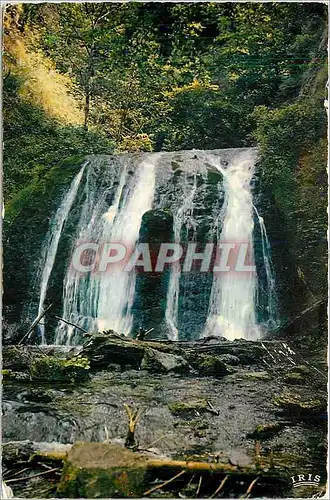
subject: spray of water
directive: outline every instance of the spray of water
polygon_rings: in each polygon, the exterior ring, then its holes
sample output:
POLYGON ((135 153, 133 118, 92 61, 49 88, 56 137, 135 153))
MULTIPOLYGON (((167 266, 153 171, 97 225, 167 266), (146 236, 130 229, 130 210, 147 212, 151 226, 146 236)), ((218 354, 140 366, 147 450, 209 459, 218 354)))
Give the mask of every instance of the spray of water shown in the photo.
POLYGON ((275 275, 272 263, 271 256, 271 252, 270 243, 267 234, 266 228, 263 217, 259 213, 256 207, 253 205, 256 214, 258 219, 260 229, 262 246, 263 262, 266 274, 267 286, 267 299, 268 327, 275 328, 277 324, 277 305, 276 294, 275 275))

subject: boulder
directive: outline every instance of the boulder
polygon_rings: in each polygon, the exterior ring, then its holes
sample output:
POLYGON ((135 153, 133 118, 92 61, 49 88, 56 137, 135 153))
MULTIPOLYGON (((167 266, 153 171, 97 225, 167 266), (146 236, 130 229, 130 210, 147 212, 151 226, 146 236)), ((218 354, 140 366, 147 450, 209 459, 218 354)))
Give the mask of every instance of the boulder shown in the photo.
POLYGON ((137 498, 142 497, 143 493, 146 489, 147 481, 147 460, 143 455, 136 453, 130 451, 117 445, 106 443, 76 443, 70 450, 65 461, 60 483, 58 487, 58 494, 63 497, 70 498, 125 498, 130 497, 137 498))
POLYGON ((144 347, 138 342, 132 341, 131 339, 121 338, 119 336, 96 333, 88 336, 89 340, 86 342, 81 354, 89 359, 91 367, 100 369, 109 367, 109 365, 118 364, 122 366, 128 365, 135 368, 139 368, 144 354, 144 347))
POLYGON ((231 354, 222 354, 224 355, 219 355, 218 358, 221 362, 225 363, 226 365, 235 366, 240 364, 240 360, 239 357, 231 354))
POLYGON ((222 377, 229 374, 233 372, 233 369, 225 364, 218 356, 214 356, 206 354, 191 353, 188 358, 188 360, 191 364, 194 369, 198 371, 200 375, 207 376, 222 377))
POLYGON ((141 369, 143 369, 157 373, 178 373, 182 374, 187 373, 191 370, 189 363, 181 356, 162 352, 149 348, 145 352, 141 365, 141 369))
POLYGON ((271 438, 277 434, 285 427, 286 423, 284 422, 270 422, 272 423, 262 424, 258 424, 253 431, 247 435, 247 437, 252 439, 261 441, 262 440, 266 440, 271 438))

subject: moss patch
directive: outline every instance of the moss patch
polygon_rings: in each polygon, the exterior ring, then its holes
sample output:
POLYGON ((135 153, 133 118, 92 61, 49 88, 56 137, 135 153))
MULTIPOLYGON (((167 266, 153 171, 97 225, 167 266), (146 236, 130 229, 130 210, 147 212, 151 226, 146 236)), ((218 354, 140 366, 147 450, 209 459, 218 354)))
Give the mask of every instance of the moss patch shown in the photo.
POLYGON ((216 356, 196 354, 197 353, 193 353, 186 356, 186 357, 193 368, 197 370, 201 375, 206 376, 222 377, 229 374, 233 372, 232 368, 228 366, 216 356))
POLYGON ((302 395, 298 393, 288 392, 284 392, 273 400, 274 404, 279 407, 287 413, 296 418, 307 418, 315 416, 320 416, 326 413, 326 401, 320 398, 313 398, 306 395, 302 395))
POLYGON ((88 370, 90 367, 88 359, 79 355, 69 359, 62 359, 51 356, 47 356, 36 358, 31 362, 30 373, 33 380, 42 381, 67 381, 71 382, 80 381, 88 378, 89 374, 88 370))
POLYGON ((143 456, 120 447, 106 443, 76 443, 69 452, 64 464, 62 477, 58 489, 59 494, 68 498, 86 498, 141 497, 146 488, 147 470, 147 461, 143 456))

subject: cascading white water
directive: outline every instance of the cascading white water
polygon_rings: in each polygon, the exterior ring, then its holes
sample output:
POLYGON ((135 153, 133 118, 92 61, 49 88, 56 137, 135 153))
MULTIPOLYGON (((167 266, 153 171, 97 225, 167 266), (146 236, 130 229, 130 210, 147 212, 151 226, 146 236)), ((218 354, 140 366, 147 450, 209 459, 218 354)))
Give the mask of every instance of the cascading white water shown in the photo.
MULTIPOLYGON (((167 293, 165 318, 168 328, 168 338, 171 340, 179 340, 179 334, 177 324, 178 316, 179 294, 180 288, 181 266, 179 262, 176 262, 172 264, 167 293)), ((193 184, 185 183, 183 185, 183 191, 182 204, 178 208, 173 215, 173 224, 174 242, 180 244, 181 242, 181 231, 183 224, 187 223, 193 212, 193 202, 197 186, 197 179, 194 173, 193 184)))
MULTIPOLYGON (((87 173, 84 191, 85 197, 78 226, 79 230, 74 247, 80 242, 106 242, 110 241, 112 227, 111 220, 115 218, 127 179, 127 166, 123 164, 119 183, 111 206, 106 213, 107 198, 112 192, 116 178, 116 169, 110 177, 105 179, 106 187, 102 183, 99 187, 98 170, 98 162, 92 159, 87 173)), ((82 274, 73 271, 69 265, 65 276, 63 294, 63 317, 68 320, 90 331, 97 328, 97 313, 99 293, 99 280, 96 275, 82 274)), ((55 343, 61 345, 66 344, 70 345, 76 331, 75 327, 60 322, 56 332, 55 343)), ((105 171, 110 170, 110 164, 101 165, 105 171)))
MULTIPOLYGON (((41 267, 42 269, 38 310, 37 317, 43 313, 45 299, 49 280, 54 264, 60 239, 62 232, 63 226, 67 218, 75 199, 87 162, 86 162, 73 180, 69 189, 51 221, 42 251, 41 267)), ((45 333, 45 328, 43 318, 38 325, 39 334, 41 338, 41 344, 46 344, 45 333)))
MULTIPOLYGON (((108 274, 104 273, 99 282, 100 289, 99 296, 97 320, 99 330, 108 329, 112 329, 116 332, 128 335, 131 330, 133 318, 131 312, 134 297, 135 285, 135 269, 129 272, 122 270, 115 271, 108 274)), ((132 187, 126 203, 119 212, 116 219, 113 224, 113 228, 111 234, 112 241, 121 242, 127 249, 133 249, 138 239, 143 214, 151 209, 154 196, 155 186, 155 161, 157 157, 156 155, 153 162, 151 159, 141 163, 137 172, 134 185, 132 187)))
MULTIPOLYGON (((255 297, 257 282, 256 272, 251 271, 237 272, 232 269, 228 271, 220 271, 214 273, 207 321, 203 336, 213 335, 225 337, 230 340, 241 338, 253 340, 259 338, 260 334, 255 315, 255 297)), ((231 250, 231 262, 237 261, 239 247, 244 243, 250 251, 250 265, 253 266, 253 210, 251 182, 254 171, 255 152, 251 149, 242 153, 237 153, 230 162, 227 168, 221 168, 219 158, 213 157, 210 161, 223 174, 225 194, 224 216, 219 242, 221 244, 234 244, 237 246, 231 250)))
POLYGON ((263 262, 266 274, 267 286, 267 304, 268 322, 267 326, 273 328, 277 326, 277 318, 276 295, 275 275, 274 273, 271 258, 271 253, 269 240, 267 234, 266 228, 263 217, 261 217, 256 207, 253 204, 253 207, 257 216, 260 228, 262 246, 263 262))
MULTIPOLYGON (((138 240, 143 214, 149 210, 152 206, 155 188, 155 169, 159 155, 155 154, 142 162, 133 172, 133 176, 129 176, 125 165, 121 165, 120 179, 113 202, 110 207, 104 210, 107 191, 111 190, 113 182, 109 182, 108 188, 100 194, 93 184, 92 174, 90 171, 86 185, 86 199, 82 212, 81 220, 79 224, 80 230, 77 241, 92 241, 99 244, 114 242, 119 242, 130 250, 134 248, 138 240), (95 201, 99 197, 98 203, 95 201)), ((63 317, 89 330, 97 330, 112 329, 118 333, 129 334, 132 326, 132 319, 131 309, 133 304, 136 278, 134 269, 128 272, 122 269, 107 271, 92 275, 82 276, 68 268, 65 280, 63 303, 63 317)), ((58 328, 55 343, 60 344, 72 344, 75 328, 66 325, 60 324, 58 328)))
MULTIPOLYGON (((256 150, 239 149, 209 152, 199 151, 145 155, 138 165, 135 156, 127 155, 91 157, 74 180, 54 217, 44 247, 43 269, 41 279, 39 313, 43 310, 48 284, 54 264, 61 234, 75 197, 84 171, 84 185, 79 189, 80 211, 79 221, 75 223, 76 234, 66 235, 64 243, 72 242, 72 256, 82 243, 92 244, 97 249, 85 251, 84 258, 89 256, 94 266, 92 271, 79 273, 73 265, 71 259, 64 278, 62 311, 57 313, 66 321, 73 322, 72 327, 60 319, 56 331, 54 343, 71 345, 81 341, 81 334, 74 324, 88 331, 112 330, 127 335, 131 333, 134 313, 134 324, 151 328, 156 325, 154 334, 161 337, 165 331, 171 340, 211 335, 224 336, 231 340, 236 338, 255 339, 260 337, 262 326, 257 324, 259 319, 266 328, 277 320, 275 283, 270 256, 270 247, 263 219, 253 205, 252 194, 252 181, 256 150), (218 245, 225 243, 238 245, 230 253, 229 261, 237 261, 240 245, 246 245, 250 253, 245 260, 246 265, 254 266, 254 221, 259 220, 256 258, 259 270, 263 267, 259 285, 255 271, 214 271, 212 275, 199 272, 198 267, 182 271, 179 265, 172 264, 167 275, 156 281, 152 275, 144 274, 138 282, 135 267, 128 271, 110 264, 107 270, 100 271, 104 245, 119 242, 132 252, 138 241, 143 214, 152 209, 172 213, 174 242, 179 244, 188 243, 205 244, 205 237, 213 242, 216 235, 218 245), (263 315, 267 308, 267 323, 263 315), (148 293, 152 293, 151 306, 148 293)), ((149 224, 153 219, 152 212, 144 227, 143 238, 149 234, 149 224)), ((40 328, 43 343, 45 334, 43 323, 40 328)), ((63 271, 60 265, 55 268, 63 271)))

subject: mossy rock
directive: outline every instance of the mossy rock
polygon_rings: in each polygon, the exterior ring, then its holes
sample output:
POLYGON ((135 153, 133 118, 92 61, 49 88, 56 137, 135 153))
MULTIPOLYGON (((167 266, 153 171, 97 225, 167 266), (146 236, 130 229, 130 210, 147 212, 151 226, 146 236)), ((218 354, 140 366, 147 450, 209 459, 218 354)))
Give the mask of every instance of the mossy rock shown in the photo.
POLYGON ((29 350, 24 346, 4 346, 2 352, 3 368, 7 370, 6 376, 10 374, 7 372, 14 372, 28 370, 31 362, 31 354, 29 350))
POLYGON ((261 424, 257 425, 252 433, 248 434, 247 438, 250 438, 260 440, 265 440, 271 438, 282 430, 285 424, 281 422, 273 422, 275 423, 261 424))
POLYGON ((70 359, 63 359, 53 356, 46 356, 35 358, 32 362, 30 368, 30 373, 32 380, 42 381, 63 382, 74 382, 88 379, 90 366, 87 358, 78 355, 73 357, 70 359))
POLYGON ((284 382, 291 385, 302 385, 306 383, 306 381, 311 374, 311 372, 310 368, 304 365, 298 365, 293 368, 293 369, 286 373, 285 377, 284 378, 284 382))
POLYGON ((321 416, 326 414, 327 405, 325 400, 321 398, 316 398, 308 397, 308 395, 290 392, 285 392, 273 399, 273 403, 294 418, 305 418, 321 416))
POLYGON ((284 377, 284 381, 286 384, 293 385, 301 385, 305 383, 306 377, 300 373, 295 371, 293 371, 289 373, 284 377))
POLYGON ((208 400, 196 400, 185 402, 178 401, 170 403, 168 403, 168 407, 170 411, 173 415, 180 416, 184 416, 197 415, 201 413, 214 412, 207 401, 208 400))
POLYGON ((70 450, 65 461, 62 475, 58 490, 58 494, 63 497, 70 498, 125 498, 129 497, 138 498, 142 496, 147 487, 147 462, 146 458, 139 454, 118 446, 106 443, 76 443, 70 450))
POLYGON ((222 377, 231 373, 233 373, 233 369, 225 364, 222 360, 217 357, 216 356, 192 353, 187 356, 188 361, 194 369, 196 369, 201 375, 206 376, 222 377))

